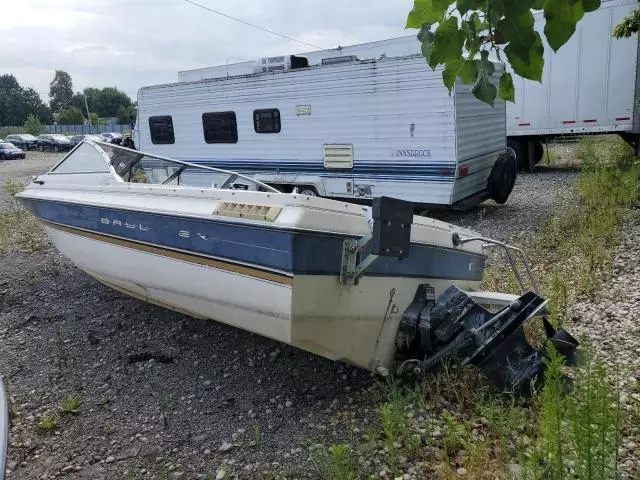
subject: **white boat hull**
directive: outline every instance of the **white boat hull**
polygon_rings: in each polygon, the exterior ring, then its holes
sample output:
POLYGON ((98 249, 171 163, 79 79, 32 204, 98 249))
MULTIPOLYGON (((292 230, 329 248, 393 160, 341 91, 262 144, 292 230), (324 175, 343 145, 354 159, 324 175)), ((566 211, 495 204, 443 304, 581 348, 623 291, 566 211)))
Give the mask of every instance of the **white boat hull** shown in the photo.
MULTIPOLYGON (((79 267, 103 283, 136 298, 200 318, 211 319, 291 345, 333 360, 340 360, 372 370, 378 367, 392 368, 394 363, 395 337, 402 314, 410 303, 419 284, 428 283, 440 293, 453 284, 450 280, 427 278, 383 277, 363 277, 358 285, 348 286, 340 284, 338 276, 322 275, 297 275, 287 280, 277 277, 257 278, 241 271, 235 272, 208 264, 195 263, 177 255, 156 254, 152 248, 130 247, 110 241, 99 240, 87 232, 74 232, 64 227, 45 223, 45 228, 56 247, 79 267)), ((455 283, 464 289, 477 287, 477 282, 465 281, 455 283)))

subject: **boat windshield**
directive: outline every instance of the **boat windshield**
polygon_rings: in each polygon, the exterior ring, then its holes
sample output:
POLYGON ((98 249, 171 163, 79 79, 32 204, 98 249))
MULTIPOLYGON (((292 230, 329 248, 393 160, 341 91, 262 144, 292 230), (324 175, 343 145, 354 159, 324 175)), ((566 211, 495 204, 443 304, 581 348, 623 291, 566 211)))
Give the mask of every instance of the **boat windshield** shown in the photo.
MULTIPOLYGON (((95 152, 107 157, 109 163, 119 177, 125 182, 164 185, 172 185, 189 186, 203 188, 224 188, 280 192, 274 188, 244 175, 229 171, 189 163, 149 154, 111 144, 86 139, 53 169, 51 173, 74 173, 74 168, 79 167, 78 173, 86 170, 76 165, 75 157, 81 155, 85 158, 87 149, 95 149, 95 152), (68 164, 70 168, 65 168, 68 164)), ((87 160, 83 158, 81 163, 85 164, 87 160)))

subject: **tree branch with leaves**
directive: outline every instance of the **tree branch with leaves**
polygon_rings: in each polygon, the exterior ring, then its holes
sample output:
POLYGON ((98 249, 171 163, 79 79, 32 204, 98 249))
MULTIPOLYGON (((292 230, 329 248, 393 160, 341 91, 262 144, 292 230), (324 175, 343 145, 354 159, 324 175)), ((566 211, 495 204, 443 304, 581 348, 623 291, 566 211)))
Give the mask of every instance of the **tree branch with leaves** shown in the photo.
POLYGON ((613 34, 617 39, 624 38, 628 38, 636 34, 640 31, 640 9, 636 9, 619 24, 615 28, 613 34))
POLYGON ((490 58, 492 54, 503 64, 508 61, 515 73, 524 78, 541 82, 544 68, 544 45, 540 33, 535 30, 534 11, 543 10, 545 19, 544 34, 550 47, 556 51, 566 43, 576 31, 576 26, 586 13, 600 8, 600 0, 456 0, 414 0, 414 7, 408 16, 406 27, 420 30, 418 34, 422 52, 431 68, 443 67, 443 81, 450 92, 458 78, 462 83, 473 85, 472 92, 481 101, 493 105, 497 96, 507 101, 515 102, 515 89, 511 72, 503 71, 496 85, 493 77, 496 68, 490 58))

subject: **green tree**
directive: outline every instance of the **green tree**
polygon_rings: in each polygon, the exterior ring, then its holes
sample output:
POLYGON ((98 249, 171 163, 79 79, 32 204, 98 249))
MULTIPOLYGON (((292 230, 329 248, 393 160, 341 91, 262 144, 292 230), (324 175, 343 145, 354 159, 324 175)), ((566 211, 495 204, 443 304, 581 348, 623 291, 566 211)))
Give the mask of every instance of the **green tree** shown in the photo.
POLYGON ((27 133, 31 134, 36 136, 41 134, 43 130, 42 125, 39 119, 34 115, 30 114, 27 118, 24 124, 24 128, 27 133))
POLYGON ((67 107, 59 113, 58 118, 58 123, 65 125, 80 125, 84 123, 84 117, 81 110, 76 107, 67 107))
POLYGON ((31 88, 23 88, 13 75, 0 75, 0 126, 10 126, 23 125, 29 114, 34 115, 42 122, 49 123, 52 121, 50 109, 43 103, 37 92, 31 88))
POLYGON ((640 30, 640 9, 636 9, 618 25, 615 28, 613 33, 616 38, 627 38, 638 33, 640 30))
POLYGON ((44 124, 52 124, 54 121, 53 115, 48 105, 44 103, 36 90, 32 88, 27 88, 23 90, 23 98, 26 104, 27 111, 33 114, 44 124))
POLYGON ((92 125, 102 125, 107 124, 107 120, 101 117, 95 112, 91 112, 91 121, 92 125))
POLYGON ((57 113, 60 112, 71 104, 71 100, 73 96, 73 91, 72 78, 67 72, 60 70, 56 70, 54 77, 50 84, 50 89, 49 93, 50 101, 50 107, 52 111, 57 113))
POLYGON ((96 112, 103 117, 118 117, 118 112, 121 106, 129 108, 132 104, 130 97, 125 93, 114 87, 106 87, 101 90, 98 96, 98 105, 96 112))
POLYGON ((545 23, 544 34, 550 47, 556 51, 566 43, 575 32, 577 24, 586 13, 600 8, 600 0, 456 0, 414 0, 414 6, 407 19, 406 27, 420 30, 418 34, 422 52, 428 63, 433 69, 443 65, 443 81, 450 92, 457 78, 464 83, 473 85, 472 91, 479 100, 492 105, 498 95, 505 100, 515 102, 515 91, 512 75, 504 70, 496 85, 493 76, 495 68, 489 57, 491 52, 501 61, 508 60, 515 73, 527 79, 541 82, 544 65, 544 46, 541 36, 534 28, 534 10, 544 10, 545 23))
POLYGON ((118 120, 119 125, 129 125, 133 121, 135 121, 137 112, 134 106, 128 106, 121 105, 118 110, 117 114, 118 120))
POLYGON ((108 87, 101 89, 90 87, 84 89, 82 93, 79 92, 72 96, 71 104, 81 110, 86 117, 85 99, 85 95, 90 112, 95 112, 101 117, 118 117, 120 107, 130 108, 132 104, 130 97, 125 93, 114 87, 108 87))

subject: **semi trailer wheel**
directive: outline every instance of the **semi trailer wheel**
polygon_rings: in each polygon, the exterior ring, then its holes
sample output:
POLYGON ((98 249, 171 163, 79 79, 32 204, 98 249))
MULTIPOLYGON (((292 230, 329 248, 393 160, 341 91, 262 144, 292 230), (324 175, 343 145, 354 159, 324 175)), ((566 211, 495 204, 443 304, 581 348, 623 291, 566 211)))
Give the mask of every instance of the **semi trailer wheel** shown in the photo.
POLYGON ((495 163, 489 178, 488 187, 491 198, 498 204, 505 204, 514 187, 516 179, 517 171, 516 159, 511 151, 507 151, 499 156, 495 163))
POLYGON ((534 137, 515 137, 507 139, 507 146, 515 152, 517 169, 524 170, 531 172, 534 171, 534 166, 540 162, 544 155, 544 147, 542 141, 538 140, 534 137))
POLYGON ((517 168, 522 169, 526 168, 528 161, 527 162, 528 151, 526 141, 526 139, 512 138, 507 138, 507 145, 510 150, 511 149, 515 156, 517 168))
POLYGON ((532 140, 534 143, 534 156, 533 160, 536 165, 541 161, 544 155, 544 147, 541 141, 537 140, 532 140))

